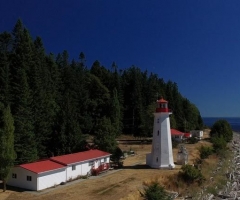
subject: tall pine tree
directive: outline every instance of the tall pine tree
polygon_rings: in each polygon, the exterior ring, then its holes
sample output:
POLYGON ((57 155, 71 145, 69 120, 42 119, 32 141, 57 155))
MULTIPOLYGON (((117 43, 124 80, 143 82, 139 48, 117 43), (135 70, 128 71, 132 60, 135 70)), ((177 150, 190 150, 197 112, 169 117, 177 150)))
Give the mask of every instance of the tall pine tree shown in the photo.
POLYGON ((34 131, 34 123, 31 104, 32 104, 32 92, 30 89, 29 84, 32 80, 30 79, 31 75, 31 68, 34 64, 33 59, 33 54, 32 50, 33 44, 28 31, 23 27, 21 21, 18 21, 14 29, 13 33, 14 39, 13 43, 11 69, 11 80, 12 111, 15 121, 15 150, 17 154, 16 164, 24 163, 33 161, 37 159, 37 149, 34 131))
POLYGON ((4 107, 4 105, 0 103, 0 110, 1 116, 0 123, 1 121, 0 128, 0 177, 2 178, 3 182, 3 191, 6 191, 6 183, 10 172, 12 167, 13 167, 16 156, 14 149, 14 121, 13 117, 11 113, 10 106, 4 107))

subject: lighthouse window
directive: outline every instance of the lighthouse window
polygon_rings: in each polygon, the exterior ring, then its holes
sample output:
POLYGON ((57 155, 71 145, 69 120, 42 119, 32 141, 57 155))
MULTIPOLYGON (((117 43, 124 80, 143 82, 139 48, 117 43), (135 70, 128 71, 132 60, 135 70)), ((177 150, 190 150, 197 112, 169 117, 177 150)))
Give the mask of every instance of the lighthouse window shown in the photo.
POLYGON ((161 108, 167 108, 167 104, 161 104, 161 108))

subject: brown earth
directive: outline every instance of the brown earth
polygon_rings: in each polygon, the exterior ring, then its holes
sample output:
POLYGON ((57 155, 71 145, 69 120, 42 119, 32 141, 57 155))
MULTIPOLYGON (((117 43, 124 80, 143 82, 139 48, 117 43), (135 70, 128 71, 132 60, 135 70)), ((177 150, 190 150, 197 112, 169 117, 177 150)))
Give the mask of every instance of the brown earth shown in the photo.
MULTIPOLYGON (((146 154, 151 151, 151 144, 127 145, 121 144, 119 145, 122 150, 133 150, 137 155, 128 157, 124 161, 124 165, 123 169, 109 171, 99 176, 83 180, 78 180, 67 184, 63 186, 57 186, 56 188, 48 189, 38 192, 30 192, 13 189, 11 189, 5 192, 0 191, 0 200, 89 200, 95 200, 93 199, 102 200, 115 200, 119 199, 124 200, 140 200, 141 198, 139 194, 143 187, 143 183, 146 183, 156 179, 164 185, 167 190, 175 190, 169 182, 169 176, 174 177, 181 167, 180 165, 176 165, 176 168, 172 170, 165 170, 151 169, 145 165, 146 154)), ((194 160, 198 157, 198 151, 197 147, 208 143, 205 139, 195 144, 184 144, 189 153, 189 164, 192 164, 194 160)), ((175 161, 176 159, 178 149, 173 150, 175 161)), ((208 137, 208 131, 205 131, 203 136, 208 137)))

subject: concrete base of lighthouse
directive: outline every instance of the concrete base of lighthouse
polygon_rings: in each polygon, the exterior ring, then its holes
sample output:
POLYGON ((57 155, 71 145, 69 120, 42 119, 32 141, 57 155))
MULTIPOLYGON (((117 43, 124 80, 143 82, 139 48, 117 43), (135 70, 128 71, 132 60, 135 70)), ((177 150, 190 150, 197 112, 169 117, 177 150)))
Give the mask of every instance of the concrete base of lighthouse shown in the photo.
POLYGON ((161 161, 155 159, 155 156, 152 155, 152 153, 150 153, 146 155, 146 164, 152 168, 159 169, 171 169, 175 168, 175 165, 173 161, 173 158, 169 157, 168 158, 168 159, 163 160, 163 159, 161 160, 160 158, 161 161))

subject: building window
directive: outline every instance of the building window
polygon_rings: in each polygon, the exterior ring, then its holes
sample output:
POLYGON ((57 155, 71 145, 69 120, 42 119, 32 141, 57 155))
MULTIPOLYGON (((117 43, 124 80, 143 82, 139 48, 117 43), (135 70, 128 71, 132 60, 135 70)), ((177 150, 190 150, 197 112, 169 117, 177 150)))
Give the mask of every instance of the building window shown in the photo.
POLYGON ((92 165, 94 164, 92 160, 90 163, 89 161, 89 166, 94 166, 92 165))
POLYGON ((72 171, 76 170, 76 165, 72 165, 72 171))
POLYGON ((16 173, 12 173, 12 178, 16 179, 17 178, 17 174, 16 173))
POLYGON ((107 158, 104 158, 104 162, 107 162, 107 158))
POLYGON ((27 176, 27 181, 32 181, 32 177, 31 176, 27 176))
POLYGON ((159 131, 158 129, 157 135, 159 136, 159 131))
POLYGON ((159 119, 157 119, 157 123, 159 123, 159 119))
POLYGON ((156 159, 156 162, 158 162, 158 156, 156 159))

